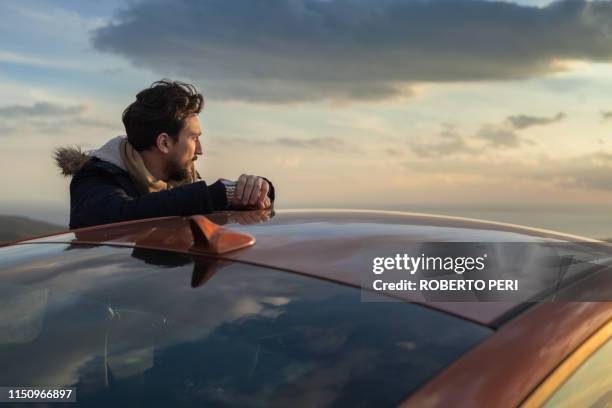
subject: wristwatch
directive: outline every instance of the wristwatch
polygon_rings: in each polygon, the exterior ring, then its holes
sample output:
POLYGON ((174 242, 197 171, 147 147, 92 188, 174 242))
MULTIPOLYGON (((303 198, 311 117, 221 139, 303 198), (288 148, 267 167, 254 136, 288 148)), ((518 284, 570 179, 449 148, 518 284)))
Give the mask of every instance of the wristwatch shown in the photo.
POLYGON ((226 196, 227 205, 226 209, 230 207, 230 203, 234 200, 236 187, 237 186, 237 182, 225 179, 220 179, 220 180, 223 184, 225 186, 226 196))

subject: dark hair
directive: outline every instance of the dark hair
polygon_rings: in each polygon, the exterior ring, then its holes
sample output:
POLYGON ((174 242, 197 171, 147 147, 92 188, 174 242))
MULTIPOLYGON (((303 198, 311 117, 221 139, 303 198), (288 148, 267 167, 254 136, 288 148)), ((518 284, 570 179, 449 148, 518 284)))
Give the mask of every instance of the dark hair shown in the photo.
POLYGON ((185 118, 193 114, 199 114, 204 104, 203 97, 192 84, 164 79, 155 82, 148 88, 138 93, 135 101, 124 110, 122 118, 129 143, 138 151, 144 151, 155 145, 157 136, 161 133, 166 133, 176 141, 180 131, 184 126, 185 118))

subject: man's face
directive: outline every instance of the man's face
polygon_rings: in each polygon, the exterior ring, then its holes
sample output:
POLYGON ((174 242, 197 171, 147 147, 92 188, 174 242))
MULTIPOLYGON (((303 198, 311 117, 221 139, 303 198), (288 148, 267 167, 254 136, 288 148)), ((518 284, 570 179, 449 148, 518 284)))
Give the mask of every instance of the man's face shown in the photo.
POLYGON ((177 141, 173 144, 169 162, 168 161, 167 173, 170 180, 184 180, 189 178, 194 166, 194 162, 197 158, 197 156, 203 153, 202 147, 199 139, 201 135, 200 121, 198 115, 192 115, 185 119, 185 124, 183 128, 179 133, 177 141))

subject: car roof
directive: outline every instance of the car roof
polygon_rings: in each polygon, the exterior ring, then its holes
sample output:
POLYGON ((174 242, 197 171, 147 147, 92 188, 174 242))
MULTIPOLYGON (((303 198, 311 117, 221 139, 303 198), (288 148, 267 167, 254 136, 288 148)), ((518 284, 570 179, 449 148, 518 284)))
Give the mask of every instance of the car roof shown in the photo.
MULTIPOLYGON (((257 223, 256 220, 266 220, 271 214, 265 211, 216 213, 205 216, 210 220, 227 228, 251 234, 256 238, 256 244, 248 248, 220 255, 206 254, 208 256, 288 271, 357 287, 361 286, 359 269, 371 264, 371 260, 385 252, 401 251, 408 243, 431 242, 570 242, 581 243, 598 241, 566 234, 514 225, 462 218, 398 212, 333 210, 295 210, 277 212, 266 222, 257 223)), ((20 243, 63 243, 126 246, 189 253, 194 241, 188 217, 166 217, 125 222, 81 229, 25 241, 20 243)), ((426 306, 492 327, 501 319, 521 309, 521 302, 427 302, 426 306)), ((420 304, 419 300, 406 295, 400 298, 420 304)))

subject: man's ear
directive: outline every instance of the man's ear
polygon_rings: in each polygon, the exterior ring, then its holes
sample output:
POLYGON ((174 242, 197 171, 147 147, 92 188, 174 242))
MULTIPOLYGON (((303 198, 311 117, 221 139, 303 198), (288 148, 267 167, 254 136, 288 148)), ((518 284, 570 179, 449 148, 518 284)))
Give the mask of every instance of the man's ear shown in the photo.
POLYGON ((170 136, 166 133, 161 133, 157 135, 155 144, 158 149, 162 152, 164 153, 168 153, 170 149, 172 141, 170 140, 170 136))

